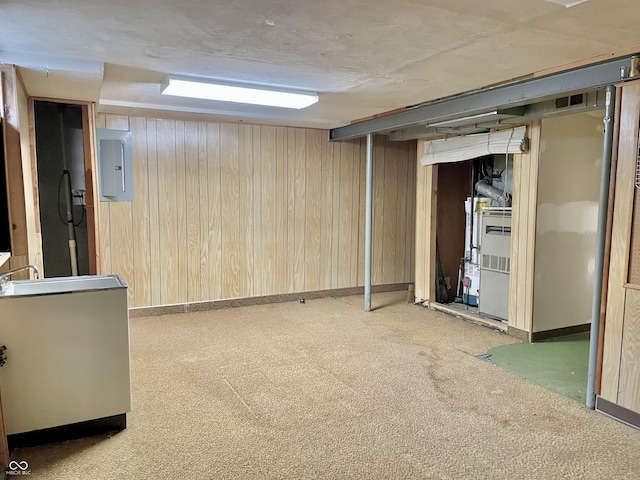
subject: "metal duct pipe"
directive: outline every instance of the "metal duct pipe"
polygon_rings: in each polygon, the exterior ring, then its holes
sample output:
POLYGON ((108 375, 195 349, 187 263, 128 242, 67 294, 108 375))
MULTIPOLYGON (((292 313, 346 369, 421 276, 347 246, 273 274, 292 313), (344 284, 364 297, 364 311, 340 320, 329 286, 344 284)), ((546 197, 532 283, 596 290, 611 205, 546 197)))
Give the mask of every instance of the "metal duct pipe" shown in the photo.
POLYGON ((603 158, 600 191, 597 229, 594 287, 592 305, 592 315, 590 331, 590 339, 586 401, 586 406, 591 409, 595 408, 596 397, 595 389, 600 323, 600 316, 604 260, 610 179, 611 171, 613 136, 613 122, 615 111, 615 87, 610 85, 606 89, 604 125, 603 158))
POLYGON ((365 257, 364 290, 365 294, 364 307, 367 312, 371 311, 372 255, 372 214, 373 192, 373 133, 368 133, 366 137, 366 200, 365 223, 365 257))
POLYGON ((504 193, 500 190, 490 185, 487 181, 483 179, 476 183, 475 188, 478 193, 491 199, 496 201, 500 207, 506 207, 511 205, 511 200, 508 194, 504 193))

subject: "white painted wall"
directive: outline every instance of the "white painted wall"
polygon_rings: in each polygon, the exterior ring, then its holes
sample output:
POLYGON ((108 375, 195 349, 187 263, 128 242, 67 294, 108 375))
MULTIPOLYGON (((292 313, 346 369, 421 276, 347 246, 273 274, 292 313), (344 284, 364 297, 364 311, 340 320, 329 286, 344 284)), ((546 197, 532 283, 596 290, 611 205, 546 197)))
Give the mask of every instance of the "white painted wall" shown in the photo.
POLYGON ((535 266, 533 321, 533 333, 584 324, 591 322, 591 305, 593 292, 596 234, 602 155, 603 129, 603 112, 599 111, 543 120, 541 131, 535 266))

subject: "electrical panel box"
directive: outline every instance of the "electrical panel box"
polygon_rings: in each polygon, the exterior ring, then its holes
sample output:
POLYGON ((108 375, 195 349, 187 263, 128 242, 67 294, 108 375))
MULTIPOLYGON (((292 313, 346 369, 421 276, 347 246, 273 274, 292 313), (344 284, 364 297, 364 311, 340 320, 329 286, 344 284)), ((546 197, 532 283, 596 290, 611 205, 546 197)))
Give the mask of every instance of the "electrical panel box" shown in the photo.
POLYGON ((511 224, 511 208, 487 207, 482 210, 482 234, 480 272, 479 312, 506 321, 508 318, 510 262, 511 224))
POLYGON ((131 132, 125 131, 105 129, 96 129, 96 136, 98 151, 99 183, 100 201, 133 201, 132 155, 131 148, 131 132))

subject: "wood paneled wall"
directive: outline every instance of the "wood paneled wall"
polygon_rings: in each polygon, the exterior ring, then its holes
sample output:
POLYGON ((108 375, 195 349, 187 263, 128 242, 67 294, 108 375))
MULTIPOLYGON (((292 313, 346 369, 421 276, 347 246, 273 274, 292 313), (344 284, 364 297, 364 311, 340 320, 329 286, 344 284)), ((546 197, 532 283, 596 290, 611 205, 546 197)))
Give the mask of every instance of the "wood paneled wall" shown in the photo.
MULTIPOLYGON (((132 131, 133 144, 134 202, 100 202, 102 273, 119 272, 129 284, 130 306, 138 307, 330 289, 364 285, 365 140, 331 143, 325 130, 98 115, 97 127, 132 131)), ((415 222, 415 142, 388 142, 383 138, 375 139, 374 166, 373 284, 413 282, 415 222)))
POLYGON ((535 278, 534 265, 535 253, 538 183, 540 136, 541 121, 536 121, 529 124, 528 131, 530 149, 526 153, 514 155, 513 164, 514 168, 512 214, 512 233, 510 251, 509 311, 508 328, 514 328, 527 333, 532 331, 534 283, 535 278))
MULTIPOLYGON (((26 186, 24 181, 23 140, 21 136, 21 115, 26 115, 26 111, 21 113, 20 103, 21 98, 26 99, 25 95, 21 86, 16 68, 12 65, 0 65, 0 104, 3 108, 0 112, 2 123, 7 182, 7 193, 9 204, 9 214, 12 227, 11 234, 12 254, 16 256, 29 256, 28 224, 27 219, 27 209, 25 196, 26 186)), ((28 132, 22 133, 28 140, 28 132)))
POLYGON ((616 169, 610 256, 604 336, 600 395, 605 399, 640 414, 640 284, 631 281, 630 274, 631 257, 636 253, 632 250, 632 225, 640 216, 640 212, 634 208, 636 162, 638 154, 638 142, 640 118, 640 81, 634 81, 618 87, 617 95, 620 99, 621 109, 617 112, 619 128, 617 143, 617 169, 616 169))
POLYGON ((435 279, 436 235, 437 205, 438 165, 421 166, 420 159, 424 150, 423 146, 424 142, 420 142, 417 150, 417 159, 415 164, 417 169, 416 216, 416 240, 415 301, 435 301, 435 279))

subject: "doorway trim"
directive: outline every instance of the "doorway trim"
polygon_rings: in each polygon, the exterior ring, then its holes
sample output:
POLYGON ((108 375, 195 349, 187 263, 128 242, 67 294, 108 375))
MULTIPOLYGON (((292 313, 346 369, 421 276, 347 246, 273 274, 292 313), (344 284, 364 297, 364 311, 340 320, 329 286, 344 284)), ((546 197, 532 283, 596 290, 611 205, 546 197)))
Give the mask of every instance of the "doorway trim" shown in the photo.
MULTIPOLYGON (((81 106, 82 114, 83 147, 85 182, 85 203, 87 223, 88 256, 89 264, 89 274, 96 275, 101 273, 100 251, 99 206, 95 203, 98 197, 97 188, 97 169, 95 130, 95 103, 91 102, 58 99, 42 97, 28 97, 28 106, 29 139, 31 154, 32 186, 34 201, 35 227, 38 244, 38 252, 42 252, 42 242, 37 161, 35 121, 35 101, 43 101, 62 104, 81 106)), ((39 255, 39 266, 44 272, 43 257, 39 255)))

